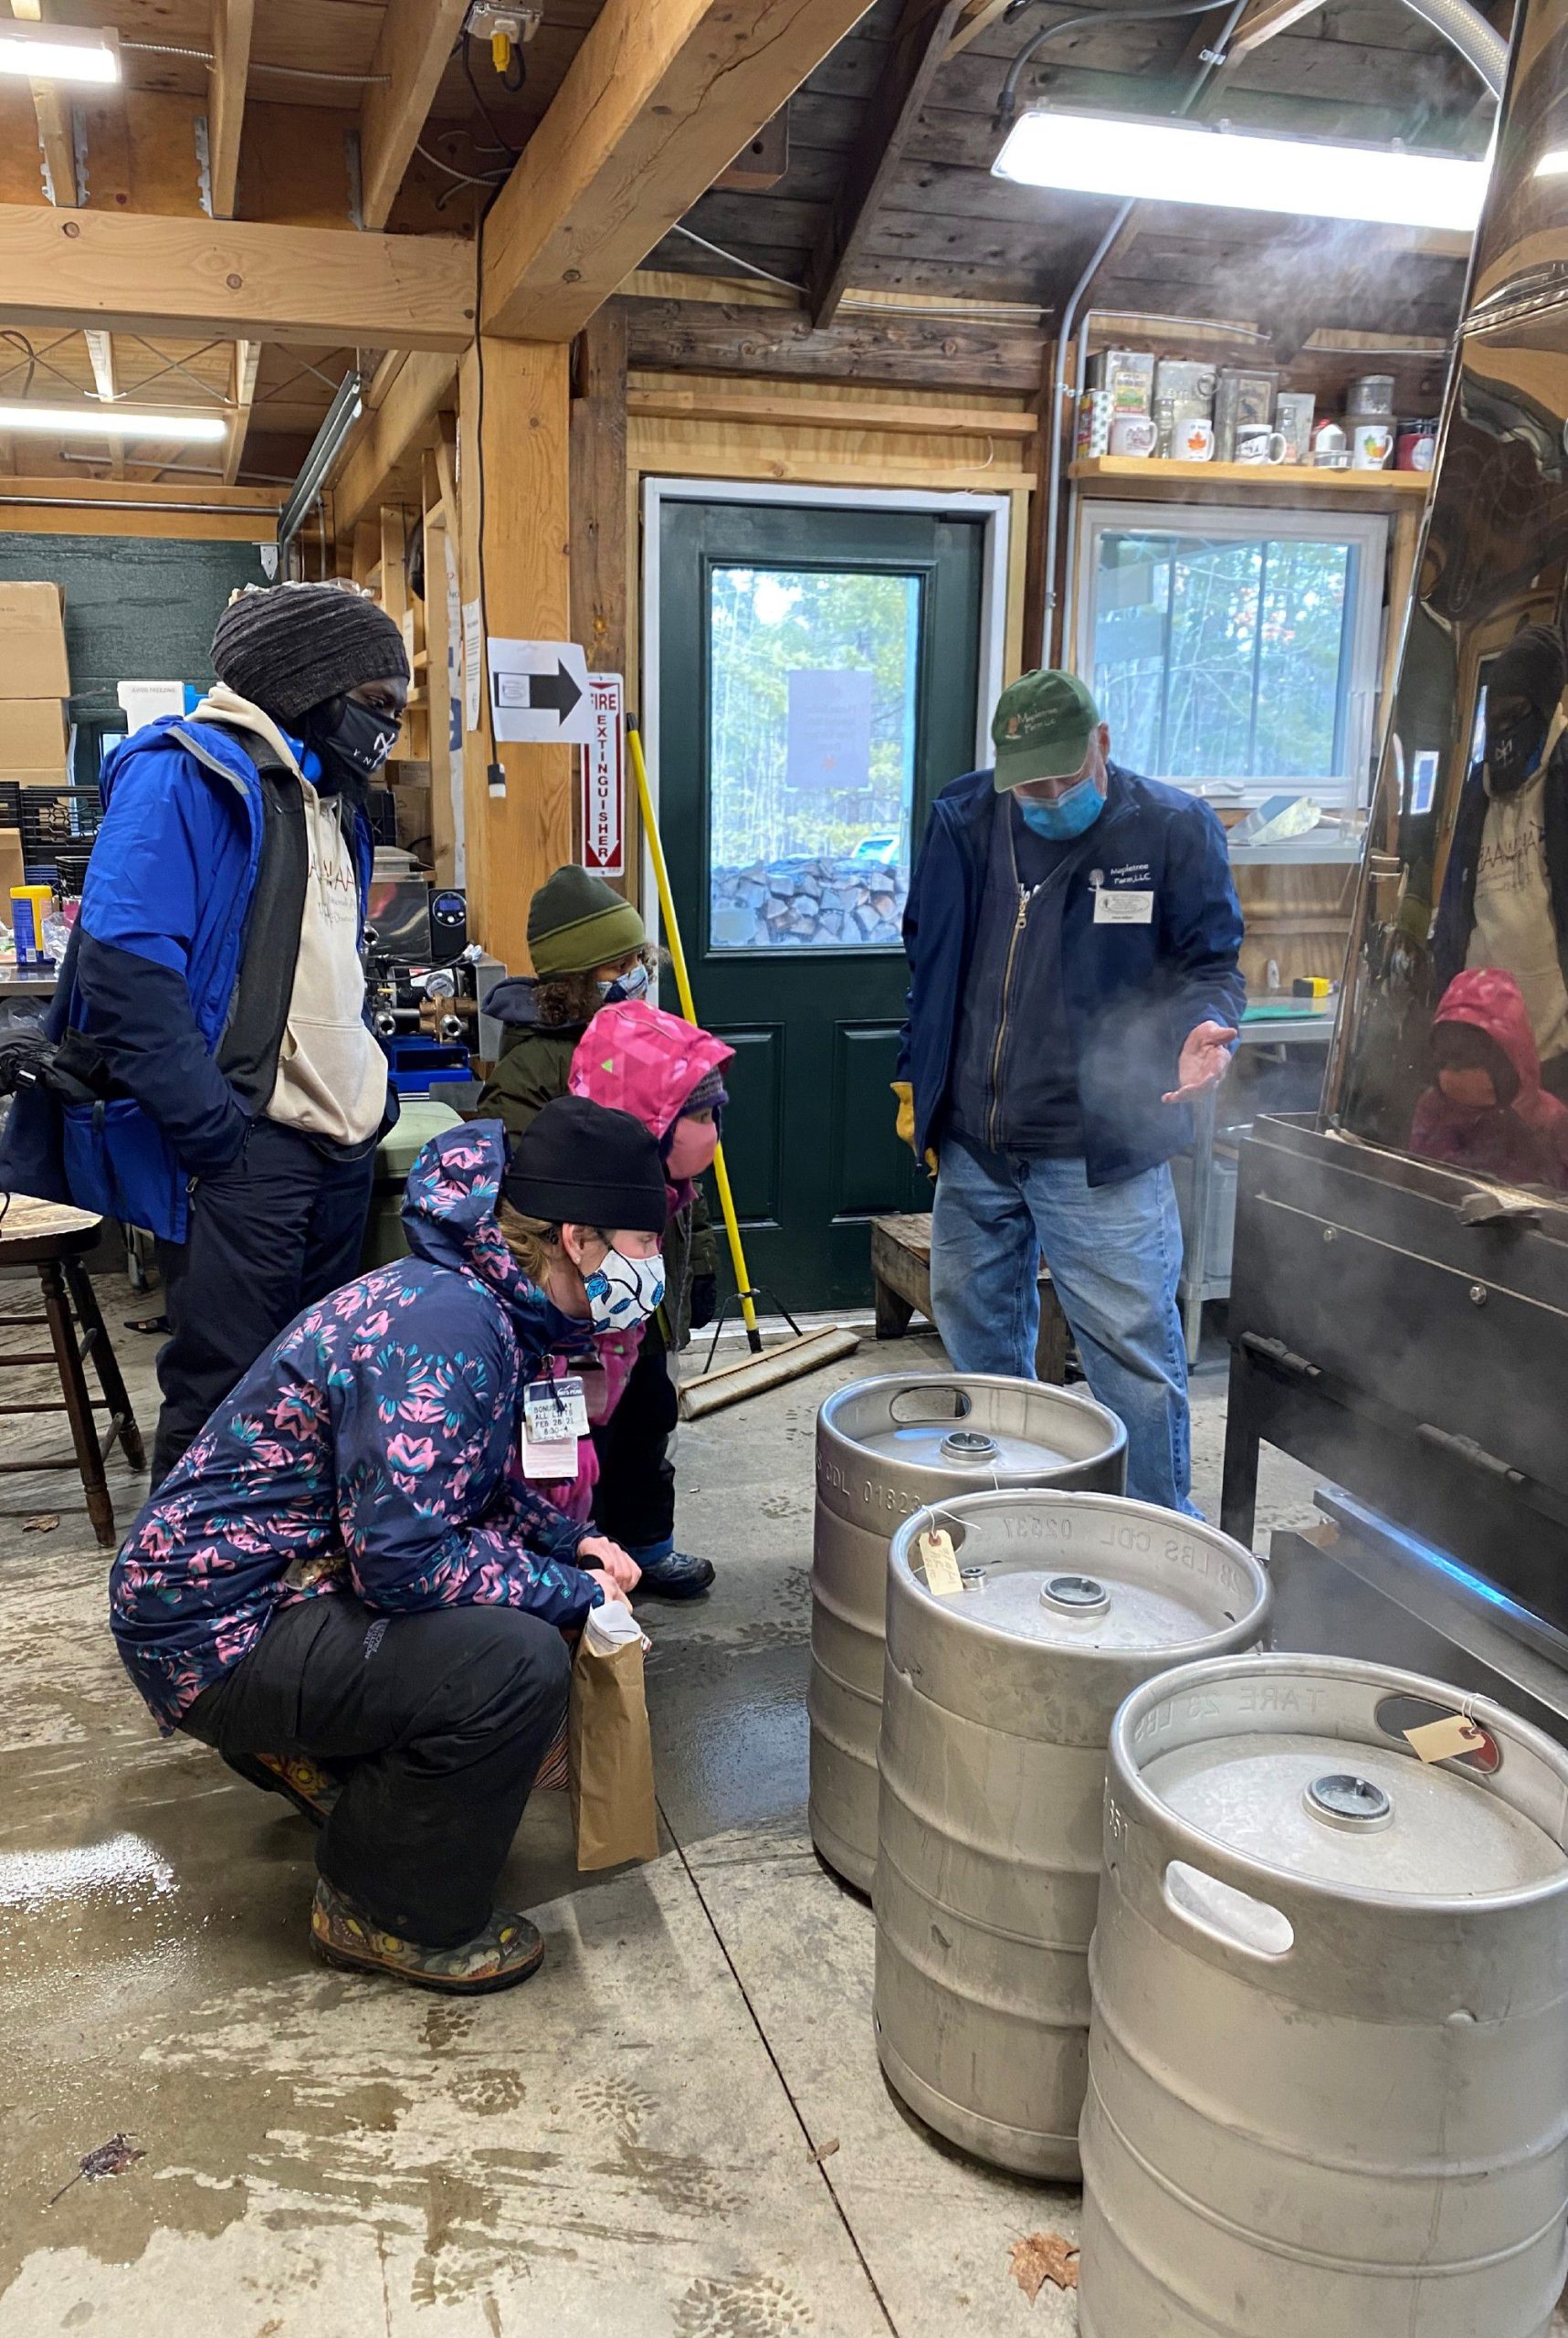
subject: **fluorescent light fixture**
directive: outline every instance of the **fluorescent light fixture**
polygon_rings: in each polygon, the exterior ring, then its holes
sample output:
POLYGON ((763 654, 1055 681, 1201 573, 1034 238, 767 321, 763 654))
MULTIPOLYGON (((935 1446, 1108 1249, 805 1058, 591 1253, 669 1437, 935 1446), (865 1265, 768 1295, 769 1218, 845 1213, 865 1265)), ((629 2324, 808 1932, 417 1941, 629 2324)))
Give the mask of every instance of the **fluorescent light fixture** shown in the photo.
POLYGON ((217 442, 226 438, 228 424, 221 414, 183 414, 143 409, 126 404, 90 405, 56 405, 30 403, 0 404, 0 434, 21 432, 100 438, 106 437, 177 440, 183 442, 217 442))
POLYGON ((35 80, 102 85, 118 83, 121 79, 118 40, 114 32, 13 21, 0 22, 0 74, 35 80))
POLYGON ((994 174, 1028 184, 1093 195, 1391 225, 1474 231, 1489 176, 1487 162, 1361 145, 1308 141, 1144 117, 1109 117, 1041 109, 1020 117, 993 167, 994 174))

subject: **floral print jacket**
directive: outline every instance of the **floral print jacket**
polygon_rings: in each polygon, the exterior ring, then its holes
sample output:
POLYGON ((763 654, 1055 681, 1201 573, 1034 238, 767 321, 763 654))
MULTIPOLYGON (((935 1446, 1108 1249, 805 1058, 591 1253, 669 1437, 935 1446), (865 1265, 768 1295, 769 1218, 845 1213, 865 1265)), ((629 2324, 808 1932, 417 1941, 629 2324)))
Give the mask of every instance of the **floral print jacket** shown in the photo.
POLYGON ((345 1587, 388 1615, 464 1602, 518 1606, 560 1626, 578 1623, 604 1593, 572 1560, 589 1526, 571 1521, 521 1475, 518 1458, 522 1387, 550 1353, 581 1342, 581 1333, 521 1272, 501 1237, 493 1215, 507 1143, 499 1122, 446 1131, 423 1149, 409 1177, 403 1214, 413 1255, 348 1284, 300 1315, 243 1378, 137 1519, 110 1572, 111 1626, 126 1669, 162 1726, 172 1729, 196 1698, 251 1649, 279 1604, 345 1587))

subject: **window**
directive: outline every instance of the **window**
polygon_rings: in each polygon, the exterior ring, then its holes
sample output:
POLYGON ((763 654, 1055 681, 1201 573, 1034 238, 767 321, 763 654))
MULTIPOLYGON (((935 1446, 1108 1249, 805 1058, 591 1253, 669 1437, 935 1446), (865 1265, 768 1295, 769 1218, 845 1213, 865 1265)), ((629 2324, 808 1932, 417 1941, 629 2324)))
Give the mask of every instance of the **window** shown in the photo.
POLYGON ((1306 789, 1325 804, 1363 801, 1369 774, 1379 657, 1386 527, 1381 516, 1206 508, 1173 513, 1149 505, 1094 504, 1082 507, 1079 542, 1077 658, 1111 731, 1113 758, 1148 776, 1179 782, 1221 800, 1258 801, 1281 791, 1306 789))

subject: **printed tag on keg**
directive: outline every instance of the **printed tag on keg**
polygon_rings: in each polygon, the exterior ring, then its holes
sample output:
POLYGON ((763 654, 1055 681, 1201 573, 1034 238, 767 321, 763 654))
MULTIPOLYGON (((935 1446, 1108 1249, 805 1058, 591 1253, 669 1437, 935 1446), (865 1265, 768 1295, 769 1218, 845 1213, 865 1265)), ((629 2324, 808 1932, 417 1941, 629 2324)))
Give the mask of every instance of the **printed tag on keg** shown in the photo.
POLYGON ((918 1546, 923 1563, 926 1585, 932 1594, 942 1596, 962 1594, 963 1587, 951 1537, 945 1530, 921 1533, 918 1546))
POLYGON ((1403 1734, 1422 1763, 1430 1764, 1455 1758, 1476 1750, 1484 1743, 1484 1733, 1476 1723, 1457 1713, 1406 1730, 1403 1734))

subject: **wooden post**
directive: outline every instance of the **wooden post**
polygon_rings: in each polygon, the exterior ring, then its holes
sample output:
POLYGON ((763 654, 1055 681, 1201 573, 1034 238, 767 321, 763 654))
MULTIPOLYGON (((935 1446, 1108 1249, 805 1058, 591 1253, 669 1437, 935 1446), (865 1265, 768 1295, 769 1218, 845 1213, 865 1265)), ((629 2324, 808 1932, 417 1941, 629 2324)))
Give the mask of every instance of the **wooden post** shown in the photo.
MULTIPOLYGON (((571 408, 571 477, 572 480, 571 596, 573 637, 584 647, 590 671, 619 672, 626 676, 626 703, 636 707, 636 684, 627 671, 628 533, 627 514, 627 329, 624 309, 613 303, 594 317, 574 345, 574 392, 571 408)), ((574 789, 574 856, 582 849, 580 806, 574 789)), ((624 893, 637 890, 628 877, 607 880, 624 893)), ((628 834, 625 866, 629 873, 637 865, 628 834)), ((625 816, 629 822, 634 809, 628 802, 625 816)))
MULTIPOLYGON (((567 639, 570 621, 568 346, 485 338, 475 342, 462 361, 459 382, 461 592, 465 608, 479 600, 485 631, 499 637, 567 639)), ((470 933, 513 972, 529 971, 525 927, 530 896, 552 871, 572 857, 573 749, 556 746, 493 743, 487 684, 481 683, 478 729, 466 728, 464 755, 467 868, 470 933), (499 764, 505 792, 491 792, 491 765, 499 764)))
POLYGON ((451 787, 452 762, 449 737, 448 698, 447 544, 456 544, 457 535, 442 490, 441 472, 433 452, 423 457, 423 524, 426 664, 425 679, 428 699, 431 859, 437 883, 448 886, 456 883, 456 831, 451 787))

